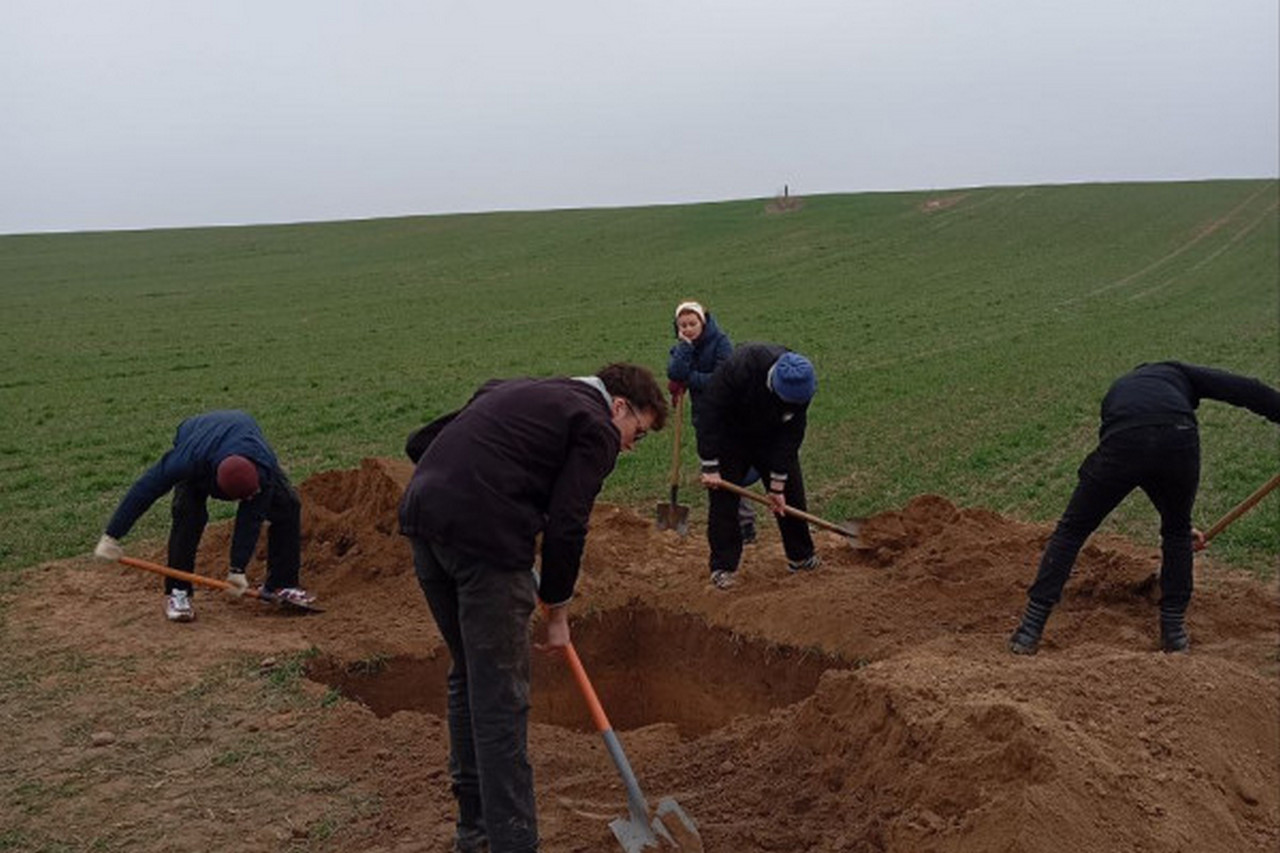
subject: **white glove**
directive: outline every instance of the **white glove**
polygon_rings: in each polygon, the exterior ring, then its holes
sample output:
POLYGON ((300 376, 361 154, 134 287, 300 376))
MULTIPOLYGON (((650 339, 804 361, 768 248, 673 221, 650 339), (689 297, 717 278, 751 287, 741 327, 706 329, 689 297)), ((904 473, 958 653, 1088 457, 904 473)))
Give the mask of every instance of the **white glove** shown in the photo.
POLYGON ((108 561, 116 561, 123 557, 124 553, 119 541, 109 535, 103 534, 94 550, 94 554, 97 558, 108 561))
POLYGON ((248 588, 248 584, 244 570, 232 567, 228 573, 227 580, 230 585, 226 591, 230 594, 236 597, 243 596, 248 588))

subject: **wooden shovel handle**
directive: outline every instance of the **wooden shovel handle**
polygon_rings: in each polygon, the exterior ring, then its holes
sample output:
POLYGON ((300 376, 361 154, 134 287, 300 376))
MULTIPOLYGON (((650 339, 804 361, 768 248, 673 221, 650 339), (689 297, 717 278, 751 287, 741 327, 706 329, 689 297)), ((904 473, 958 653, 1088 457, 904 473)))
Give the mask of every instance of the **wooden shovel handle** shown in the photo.
MULTIPOLYGON (((681 451, 681 430, 683 401, 687 391, 677 395, 675 401, 674 416, 672 463, 669 479, 669 484, 673 489, 678 487, 681 451)), ((674 496, 672 502, 673 506, 675 502, 674 496)))
MULTIPOLYGON (((788 505, 783 508, 785 513, 804 520, 816 526, 851 538, 856 536, 855 532, 834 523, 788 505)), ((770 501, 765 497, 751 490, 722 479, 719 487, 766 506, 770 505, 770 501)))
MULTIPOLYGON (((132 557, 123 556, 117 559, 120 564, 206 587, 225 591, 230 589, 234 586, 228 582, 180 570, 132 557)), ((244 594, 257 598, 261 598, 259 592, 252 588, 244 589, 244 594)))
POLYGON ((1280 474, 1277 474, 1231 510, 1208 530, 1204 534, 1204 539, 1206 543, 1212 539, 1224 529, 1242 515, 1249 510, 1280 484, 1280 474))

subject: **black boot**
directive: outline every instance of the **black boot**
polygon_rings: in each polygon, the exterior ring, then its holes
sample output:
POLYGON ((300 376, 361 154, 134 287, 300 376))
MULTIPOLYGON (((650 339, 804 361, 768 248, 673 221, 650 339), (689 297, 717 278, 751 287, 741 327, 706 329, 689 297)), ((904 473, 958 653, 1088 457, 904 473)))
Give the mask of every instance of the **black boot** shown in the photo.
POLYGON ((1047 620, 1052 610, 1052 604, 1029 598, 1021 623, 1009 640, 1009 649, 1013 654, 1035 655, 1047 620))
POLYGON ((1166 653, 1185 653, 1189 651, 1189 638, 1184 621, 1186 605, 1166 605, 1162 604, 1160 616, 1161 642, 1162 651, 1166 653))

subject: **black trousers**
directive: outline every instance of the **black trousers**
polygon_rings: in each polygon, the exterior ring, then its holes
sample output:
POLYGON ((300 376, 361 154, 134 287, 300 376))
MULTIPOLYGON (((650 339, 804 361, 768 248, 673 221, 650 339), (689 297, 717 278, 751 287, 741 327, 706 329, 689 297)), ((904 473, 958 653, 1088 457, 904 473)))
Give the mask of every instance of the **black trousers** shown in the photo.
MULTIPOLYGON (((726 490, 712 488, 709 492, 708 539, 711 551, 710 571, 736 571, 740 562, 743 548, 742 531, 738 514, 742 498, 726 490)), ((794 562, 804 561, 814 554, 815 548, 807 522, 788 515, 776 516, 787 559, 794 562)), ((764 459, 748 451, 730 452, 720 455, 720 472, 723 479, 739 485, 746 484, 752 471, 767 472, 769 468, 764 459)), ((798 463, 788 473, 787 485, 784 494, 788 505, 801 510, 807 509, 802 472, 798 463)), ((768 475, 760 474, 767 481, 768 475)))
POLYGON ((1143 490, 1160 514, 1162 549, 1161 586, 1163 607, 1185 608, 1193 588, 1191 514, 1199 481, 1200 451, 1198 432, 1193 426, 1155 426, 1135 427, 1109 436, 1081 463, 1077 486, 1042 555, 1036 579, 1029 590, 1029 598, 1056 605, 1082 545, 1108 515, 1135 487, 1143 490))
POLYGON ((453 793, 458 804, 457 841, 470 845, 486 836, 492 853, 526 853, 539 848, 532 769, 527 757, 527 727, 530 702, 530 644, 528 626, 536 601, 536 584, 533 573, 504 570, 440 544, 410 537, 417 579, 452 658, 448 682, 447 717, 450 735, 450 769, 453 793))
MULTIPOLYGON (((268 532, 267 576, 264 586, 268 591, 298 586, 300 565, 300 527, 301 505, 299 496, 285 475, 275 474, 268 485, 269 492, 265 509, 268 532)), ((211 495, 196 483, 181 482, 174 488, 171 513, 172 519, 168 545, 168 566, 194 573, 199 544, 208 521, 207 501, 211 495)), ((189 582, 165 577, 166 594, 179 589, 192 593, 192 586, 189 582)))

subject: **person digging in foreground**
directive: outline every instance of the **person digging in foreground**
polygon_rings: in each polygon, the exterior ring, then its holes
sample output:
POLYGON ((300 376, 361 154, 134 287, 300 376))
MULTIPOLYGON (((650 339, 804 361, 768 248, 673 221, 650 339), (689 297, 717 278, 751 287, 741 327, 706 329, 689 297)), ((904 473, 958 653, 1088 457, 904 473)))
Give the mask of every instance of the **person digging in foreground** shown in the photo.
POLYGON ((1259 381, 1217 369, 1176 362, 1143 364, 1114 382, 1102 401, 1098 447, 1081 464, 1074 492, 1043 553, 1022 620, 1008 642, 1014 654, 1035 655, 1052 608, 1058 603, 1081 546, 1112 510, 1135 488, 1141 488, 1160 514, 1162 542, 1160 624, 1161 649, 1165 652, 1187 652, 1190 644, 1184 620, 1193 588, 1193 547, 1204 539, 1191 525, 1191 513, 1199 482, 1200 446, 1195 410, 1203 397, 1251 410, 1275 423, 1280 423, 1280 393, 1259 381))
MULTIPOLYGON (((118 505, 94 551, 96 557, 114 562, 124 555, 120 541, 148 509, 167 492, 173 491, 171 528, 168 543, 168 566, 193 573, 198 547, 208 520, 207 499, 239 501, 230 551, 228 580, 239 592, 249 588, 244 572, 254 553, 263 521, 269 523, 267 575, 262 591, 266 596, 309 605, 315 598, 299 586, 301 502, 255 420, 244 411, 222 410, 189 417, 178 426, 172 448, 136 481, 118 505)), ((165 578, 166 617, 173 622, 187 622, 195 619, 190 581, 165 578)))
POLYGON ((784 514, 787 506, 802 510, 807 509, 799 452, 806 430, 808 406, 816 390, 816 376, 809 360, 779 344, 742 344, 717 370, 703 393, 701 423, 697 436, 702 483, 709 488, 708 536, 712 585, 724 590, 734 585, 743 549, 742 532, 737 520, 739 496, 717 487, 722 479, 743 486, 751 469, 768 473, 768 497, 780 531, 790 572, 815 570, 820 562, 806 521, 784 514))
POLYGON ((575 587, 592 506, 620 451, 632 449, 649 431, 662 429, 667 415, 666 399, 648 369, 628 364, 612 364, 592 377, 494 380, 481 387, 464 408, 433 421, 410 437, 405 450, 417 466, 399 506, 400 531, 410 539, 417 578, 453 660, 448 679, 449 768, 458 811, 454 851, 506 853, 539 849, 532 772, 527 755, 530 668, 528 623, 539 599, 546 607, 544 650, 560 650, 569 644, 568 606, 575 587), (542 535, 540 577, 532 571, 538 535, 542 535))

